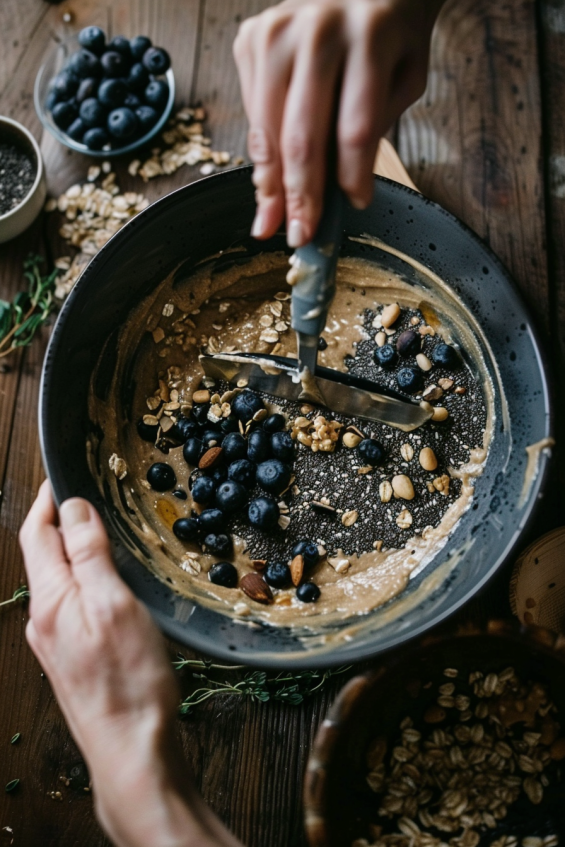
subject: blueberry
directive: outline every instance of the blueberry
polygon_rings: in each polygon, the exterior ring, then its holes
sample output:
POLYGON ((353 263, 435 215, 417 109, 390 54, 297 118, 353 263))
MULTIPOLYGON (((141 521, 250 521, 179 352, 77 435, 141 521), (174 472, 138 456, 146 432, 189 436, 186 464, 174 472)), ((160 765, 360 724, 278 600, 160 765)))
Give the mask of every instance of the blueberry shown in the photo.
POLYGON ((263 430, 259 429, 251 432, 248 437, 247 454, 249 459, 254 462, 257 463, 261 462, 268 458, 270 450, 270 442, 268 434, 263 430))
POLYGON ((264 420, 262 425, 264 430, 269 433, 275 433, 284 430, 286 423, 285 417, 281 414, 276 413, 271 415, 264 420))
POLYGON ((222 444, 225 459, 229 462, 245 458, 247 454, 247 443, 244 437, 238 432, 230 432, 225 437, 222 444))
POLYGON ((81 118, 78 118, 73 121, 71 125, 67 128, 66 133, 69 137, 76 141, 81 142, 87 128, 81 118))
POLYGON ((319 351, 323 351, 327 349, 328 345, 327 341, 321 336, 320 336, 318 340, 318 349, 319 351))
POLYGON ((152 46, 152 42, 148 37, 139 35, 130 40, 130 50, 133 57, 139 61, 143 58, 144 53, 152 46))
POLYGON ((75 94, 79 87, 79 80, 77 76, 68 70, 63 70, 52 80, 51 89, 56 95, 56 101, 67 100, 75 94))
POLYGON ((396 342, 396 348, 401 357, 406 357, 415 356, 421 351, 421 336, 412 330, 406 330, 400 334, 396 342))
POLYGON ((140 105, 135 111, 139 123, 140 129, 144 134, 150 130, 155 124, 160 116, 152 107, 145 105, 140 105))
POLYGON ((127 86, 123 80, 115 79, 109 79, 101 82, 97 93, 98 99, 102 105, 110 109, 117 108, 123 104, 128 93, 127 86))
POLYGON ((258 484, 267 492, 275 494, 280 494, 287 488, 290 482, 291 474, 291 468, 277 459, 270 459, 258 465, 256 475, 258 484))
MULTIPOLYGON (((222 432, 227 433, 239 432, 239 423, 236 417, 231 415, 226 418, 222 419, 220 426, 222 432)), ((146 109, 150 107, 142 107, 146 109)))
POLYGON ((106 118, 106 111, 102 104, 95 98, 88 98, 80 105, 79 115, 84 124, 88 127, 99 127, 104 125, 106 118))
POLYGON ((135 111, 142 105, 140 99, 134 93, 129 93, 126 97, 124 101, 124 105, 129 108, 135 111))
POLYGON ((209 470, 205 471, 206 475, 213 479, 217 487, 221 482, 224 482, 227 478, 227 470, 224 464, 220 464, 220 465, 213 467, 211 471, 209 470))
POLYGON ((154 107, 157 111, 162 112, 167 103, 169 95, 169 88, 167 83, 162 80, 152 80, 146 87, 144 93, 144 98, 147 105, 154 107))
POLYGON ((150 81, 148 72, 142 64, 138 62, 131 67, 126 82, 130 90, 136 92, 142 92, 146 87, 150 81))
POLYGON ((204 448, 209 450, 211 447, 220 446, 223 441, 225 436, 220 431, 210 428, 204 430, 204 431, 200 437, 204 448))
POLYGON ((228 470, 228 477, 229 479, 239 483, 247 488, 252 488, 255 483, 256 468, 255 464, 247 459, 240 459, 230 463, 228 470))
POLYGON ((195 502, 203 505, 210 503, 214 498, 216 491, 216 484, 214 480, 207 476, 201 476, 194 481, 191 492, 192 497, 195 502))
POLYGON ((276 432, 271 437, 271 452, 274 458, 278 459, 284 462, 291 462, 294 460, 295 452, 295 444, 289 432, 286 431, 282 432, 276 432))
POLYGON ((181 488, 177 489, 176 489, 172 492, 174 496, 181 500, 187 500, 187 493, 181 488))
POLYGON ((400 388, 411 393, 414 393, 421 390, 423 386, 423 378, 422 373, 418 368, 412 367, 405 367, 400 369, 396 375, 397 382, 400 388))
POLYGON ((314 566, 318 563, 320 556, 318 546, 312 541, 303 540, 294 545, 292 552, 292 557, 302 555, 305 567, 310 568, 314 566))
POLYGON ((458 368, 461 364, 460 356, 456 348, 442 342, 435 346, 432 352, 432 360, 438 365, 448 368, 458 368))
POLYGON ((181 541, 193 541, 197 540, 199 532, 199 521, 198 519, 187 517, 189 518, 180 518, 175 521, 172 527, 173 532, 181 541))
POLYGON ((315 602, 319 599, 321 592, 318 586, 310 582, 306 582, 299 586, 296 591, 296 598, 302 602, 309 603, 315 602))
POLYGON ((149 47, 145 52, 142 60, 144 65, 151 74, 158 75, 164 74, 167 71, 171 64, 169 54, 162 48, 149 47))
POLYGON ((60 102, 53 107, 52 116, 54 123, 61 129, 65 130, 76 119, 78 115, 76 107, 69 102, 60 102))
POLYGON ((126 76, 129 70, 129 62, 123 55, 116 51, 113 50, 104 52, 100 60, 105 76, 113 78, 117 78, 126 76))
POLYGON ((89 149, 94 150, 102 150, 109 142, 109 137, 105 129, 96 127, 87 130, 83 138, 83 143, 86 144, 89 149))
POLYGON ((140 419, 137 424, 137 430, 138 434, 142 440, 154 443, 156 439, 158 430, 158 425, 155 426, 144 423, 143 419, 140 419))
POLYGON ((105 50, 105 34, 103 30, 96 26, 89 26, 82 29, 78 35, 78 41, 80 46, 88 50, 97 55, 99 55, 105 50))
POLYGON ((81 81, 76 94, 76 99, 79 104, 89 98, 97 96, 99 81, 94 78, 86 78, 81 81))
POLYGON ((228 562, 216 562, 210 569, 208 573, 209 580, 214 584, 229 588, 236 588, 238 581, 238 573, 234 565, 228 562))
POLYGON ((207 415, 210 408, 210 403, 203 403, 201 404, 194 404, 191 411, 191 415, 192 419, 198 422, 203 424, 207 422, 207 415))
POLYGON ((398 359, 397 353, 391 344, 386 344, 380 347, 376 347, 374 351, 374 358, 376 363, 385 369, 394 367, 398 359))
POLYGON ((239 482, 232 480, 227 480, 218 487, 216 494, 216 506, 226 513, 232 513, 244 507, 248 499, 248 495, 245 487, 239 482))
POLYGON ((385 455, 385 451, 380 442, 372 438, 368 438, 361 441, 357 448, 362 459, 366 464, 373 467, 381 465, 383 463, 385 455))
POLYGON ((131 62, 132 56, 130 43, 129 39, 119 35, 118 36, 114 36, 108 45, 108 50, 114 51, 119 53, 126 59, 131 62))
POLYGON ((248 508, 248 518, 251 525, 259 529, 264 530, 274 529, 277 525, 280 514, 279 506, 274 500, 262 496, 251 501, 248 508))
POLYGON ((232 542, 230 536, 223 533, 210 533, 204 537, 203 545, 207 552, 220 556, 230 555, 232 548, 232 542))
POLYGON ((80 78, 100 77, 102 74, 102 67, 100 61, 96 55, 87 49, 82 49, 72 55, 68 64, 68 68, 80 78))
POLYGON ((256 413, 264 408, 264 404, 259 395, 249 390, 245 390, 234 398, 231 404, 232 412, 238 419, 245 423, 251 420, 256 413))
POLYGON ((264 575, 265 581, 271 586, 277 588, 285 588, 290 586, 291 580, 290 568, 285 562, 274 562, 268 564, 267 568, 264 575))
POLYGON ((124 107, 120 107, 110 112, 107 121, 107 128, 111 135, 121 140, 126 140, 134 136, 138 127, 138 122, 134 113, 131 109, 124 107))
POLYGON ((178 418, 176 423, 168 433, 172 438, 181 443, 185 443, 188 439, 188 438, 196 436, 199 432, 200 428, 196 423, 183 416, 178 418))
POLYGON ((216 508, 209 508, 202 511, 199 517, 199 526, 204 534, 215 533, 220 533, 225 527, 226 519, 222 511, 216 508))
POLYGON ((45 102, 45 109, 49 112, 51 112, 57 102, 61 99, 66 99, 64 98, 59 98, 56 91, 52 87, 48 92, 45 102))
POLYGON ((148 470, 146 476, 147 480, 153 489, 157 491, 162 492, 172 489, 176 483, 176 477, 173 468, 169 465, 163 462, 153 463, 148 470))
POLYGON ((186 441, 183 448, 183 456, 187 464, 196 466, 203 452, 203 448, 202 441, 194 436, 190 436, 186 441))

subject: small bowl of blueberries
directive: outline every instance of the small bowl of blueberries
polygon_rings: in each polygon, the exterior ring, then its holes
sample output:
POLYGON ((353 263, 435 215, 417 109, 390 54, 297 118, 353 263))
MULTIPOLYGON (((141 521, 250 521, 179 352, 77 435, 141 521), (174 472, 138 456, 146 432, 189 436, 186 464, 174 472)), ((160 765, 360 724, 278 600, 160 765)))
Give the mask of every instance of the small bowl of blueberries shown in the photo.
POLYGON ((99 157, 129 153, 145 144, 163 128, 173 107, 175 94, 174 78, 168 53, 162 48, 154 46, 149 38, 141 35, 130 39, 118 35, 108 41, 103 30, 96 26, 88 26, 72 37, 57 45, 41 67, 36 78, 34 93, 35 108, 44 126, 63 144, 76 151, 99 157))

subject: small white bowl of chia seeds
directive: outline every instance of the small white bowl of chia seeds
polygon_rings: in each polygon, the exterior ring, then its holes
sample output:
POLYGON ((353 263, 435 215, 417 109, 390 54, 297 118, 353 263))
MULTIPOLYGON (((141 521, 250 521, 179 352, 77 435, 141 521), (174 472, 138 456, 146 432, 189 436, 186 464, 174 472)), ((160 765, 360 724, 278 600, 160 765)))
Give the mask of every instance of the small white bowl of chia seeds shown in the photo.
POLYGON ((9 118, 0 116, 0 244, 14 238, 30 226, 43 208, 46 195, 46 180, 43 162, 38 144, 31 134, 23 125, 9 118))

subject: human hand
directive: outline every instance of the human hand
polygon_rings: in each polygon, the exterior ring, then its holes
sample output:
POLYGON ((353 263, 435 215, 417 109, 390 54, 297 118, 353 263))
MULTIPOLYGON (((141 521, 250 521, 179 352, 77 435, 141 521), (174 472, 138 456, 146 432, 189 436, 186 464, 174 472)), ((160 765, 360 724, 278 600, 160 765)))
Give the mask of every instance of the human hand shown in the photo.
POLYGON ((326 173, 326 160, 330 137, 337 131, 337 180, 355 207, 364 209, 374 196, 372 171, 379 140, 403 110, 425 91, 430 34, 443 0, 287 0, 243 22, 235 41, 234 52, 250 127, 248 138, 249 155, 254 164, 253 180, 256 187, 258 207, 251 234, 262 240, 275 234, 286 213, 288 246, 297 248, 313 238, 321 214, 326 173))
POLYGON ((113 840, 124 847, 239 844, 210 812, 194 789, 174 735, 173 720, 178 701, 178 690, 162 639, 148 612, 119 577, 112 561, 108 539, 99 515, 89 502, 76 498, 62 504, 58 518, 48 482, 44 482, 19 535, 31 592, 30 617, 26 631, 28 642, 45 671, 71 731, 88 764, 92 780, 98 818, 113 840))

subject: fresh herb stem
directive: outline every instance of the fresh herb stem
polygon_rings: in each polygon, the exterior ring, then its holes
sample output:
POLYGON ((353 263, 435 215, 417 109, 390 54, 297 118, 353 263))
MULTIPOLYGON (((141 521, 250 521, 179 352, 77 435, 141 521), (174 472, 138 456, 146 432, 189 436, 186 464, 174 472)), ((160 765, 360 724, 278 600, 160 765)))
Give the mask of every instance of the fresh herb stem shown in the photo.
POLYGON ((239 671, 247 669, 242 665, 219 665, 206 660, 186 659, 181 654, 173 664, 176 669, 196 668, 209 672, 205 673, 192 672, 192 678, 204 683, 184 699, 180 706, 180 714, 184 716, 191 713, 196 707, 216 696, 223 694, 248 697, 257 702, 277 701, 298 705, 321 689, 328 680, 349 670, 350 666, 324 671, 282 672, 272 677, 263 671, 248 671, 241 680, 233 683, 228 680, 217 680, 208 674, 218 671, 239 671))
POLYGON ((26 585, 22 585, 14 591, 13 595, 10 599, 0 602, 0 607, 9 605, 21 601, 28 599, 30 595, 30 593, 26 585))
POLYGON ((7 356, 19 347, 28 346, 32 341, 40 327, 44 325, 56 307, 56 302, 54 296, 56 281, 59 273, 57 269, 46 275, 42 275, 40 267, 43 262, 42 256, 30 255, 24 263, 24 275, 28 283, 28 290, 18 292, 11 303, 0 299, 0 358, 7 356))

